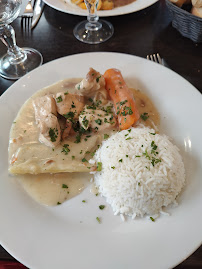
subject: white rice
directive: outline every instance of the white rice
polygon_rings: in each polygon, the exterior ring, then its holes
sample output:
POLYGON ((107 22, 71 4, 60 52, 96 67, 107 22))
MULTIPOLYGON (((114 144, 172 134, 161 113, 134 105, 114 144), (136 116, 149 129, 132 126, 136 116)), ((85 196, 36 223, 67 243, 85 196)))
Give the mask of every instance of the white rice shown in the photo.
POLYGON ((170 142, 167 136, 156 134, 154 130, 144 127, 142 128, 133 128, 119 132, 113 135, 107 140, 103 142, 101 147, 97 151, 94 157, 94 161, 102 163, 102 170, 94 174, 95 183, 101 195, 105 197, 107 202, 111 205, 115 215, 120 214, 123 220, 124 215, 131 216, 133 220, 137 215, 142 217, 146 214, 150 216, 164 212, 162 208, 174 202, 177 196, 180 192, 185 182, 185 169, 178 148, 170 142))

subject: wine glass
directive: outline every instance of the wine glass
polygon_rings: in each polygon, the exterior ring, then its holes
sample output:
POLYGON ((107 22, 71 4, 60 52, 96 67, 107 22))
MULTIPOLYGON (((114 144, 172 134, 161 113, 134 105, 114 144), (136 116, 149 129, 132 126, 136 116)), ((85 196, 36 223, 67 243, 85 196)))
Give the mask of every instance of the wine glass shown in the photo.
POLYGON ((114 31, 113 25, 110 23, 104 20, 99 20, 99 18, 97 14, 97 8, 99 0, 84 0, 88 11, 88 15, 87 20, 81 22, 77 25, 76 26, 73 31, 75 37, 79 40, 85 43, 92 44, 97 44, 103 42, 107 40, 113 35, 114 31))
POLYGON ((22 0, 0 0, 0 38, 3 43, 7 46, 7 52, 0 60, 0 76, 9 79, 16 80, 35 68, 41 65, 43 60, 42 56, 37 50, 30 48, 20 48, 16 45, 15 36, 15 32, 12 26, 8 25, 9 24, 16 19, 19 14, 22 4, 22 0))

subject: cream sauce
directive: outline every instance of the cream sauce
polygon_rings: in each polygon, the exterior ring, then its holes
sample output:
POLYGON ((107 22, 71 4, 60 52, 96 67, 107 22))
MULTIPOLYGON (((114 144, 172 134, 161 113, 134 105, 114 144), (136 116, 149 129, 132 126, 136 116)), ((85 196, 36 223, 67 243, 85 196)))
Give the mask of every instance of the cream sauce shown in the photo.
POLYGON ((70 199, 82 192, 90 183, 90 179, 92 175, 85 173, 59 173, 57 174, 46 174, 32 175, 30 174, 22 175, 19 180, 20 184, 22 185, 24 189, 33 199, 41 204, 51 206, 58 205, 62 203, 66 200, 70 199))
MULTIPOLYGON (((93 176, 88 173, 78 173, 59 173, 53 174, 47 173, 35 175, 28 174, 20 175, 19 181, 24 189, 33 199, 42 204, 52 206, 57 205, 77 195, 90 184, 90 178, 93 176), (65 185, 69 188, 64 188, 65 185)), ((16 139, 22 142, 19 143, 30 143, 30 144, 38 142, 38 132, 36 132, 36 128, 33 128, 34 122, 34 114, 29 111, 33 110, 31 100, 26 106, 27 111, 23 110, 28 114, 22 115, 16 118, 16 122, 11 129, 11 142, 9 146, 9 156, 10 160, 15 151, 19 147, 18 142, 12 140, 16 139)), ((145 125, 154 128, 153 123, 158 127, 160 119, 159 114, 152 102, 146 95, 139 91, 132 89, 140 114, 147 112, 150 115, 147 121, 140 120, 139 122, 145 125)), ((80 79, 72 79, 70 80, 65 80, 42 90, 36 93, 30 100, 36 97, 49 93, 54 93, 63 91, 65 92, 71 88, 73 92, 74 85, 80 81, 80 79)), ((97 190, 93 183, 90 192, 97 195, 97 190)), ((103 139, 104 134, 99 134, 99 144, 103 139)), ((78 146, 81 150, 82 147, 81 142, 78 146)), ((85 151, 80 157, 83 158, 85 155, 85 151)), ((112 134, 114 130, 107 134, 112 134)), ((48 157, 45 161, 49 160, 48 157)))
POLYGON ((145 121, 140 117, 139 121, 138 122, 145 125, 146 126, 155 129, 157 132, 160 122, 160 116, 158 112, 158 111, 153 103, 147 95, 138 90, 134 89, 131 88, 130 90, 132 91, 135 98, 136 104, 140 115, 142 115, 144 113, 148 113, 148 117, 145 121))

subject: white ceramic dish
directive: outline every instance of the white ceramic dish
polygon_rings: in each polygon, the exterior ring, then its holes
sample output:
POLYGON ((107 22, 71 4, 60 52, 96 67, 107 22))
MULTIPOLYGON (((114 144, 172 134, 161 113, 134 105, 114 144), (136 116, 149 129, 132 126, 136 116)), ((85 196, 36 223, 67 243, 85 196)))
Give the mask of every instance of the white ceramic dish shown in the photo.
MULTIPOLYGON (((136 0, 136 1, 128 5, 116 8, 112 10, 106 11, 98 11, 98 15, 101 17, 105 17, 112 16, 122 15, 131 13, 136 12, 150 6, 159 0, 136 0)), ((46 4, 53 8, 62 12, 63 12, 75 15, 83 16, 87 16, 87 11, 85 10, 83 10, 77 6, 71 3, 71 0, 66 0, 66 2, 62 0, 43 0, 46 4)))
POLYGON ((181 262, 195 251, 201 243, 202 235, 202 221, 201 170, 202 157, 201 126, 198 118, 202 113, 202 96, 190 83, 172 71, 162 66, 138 57, 115 53, 85 53, 62 58, 46 64, 33 71, 12 85, 0 98, 0 124, 1 128, 0 153, 0 242, 5 249, 21 262, 30 268, 45 269, 87 268, 92 269, 151 268, 160 269, 173 267, 181 262), (113 216, 111 208, 107 206, 102 212, 98 207, 101 203, 106 205, 104 198, 91 194, 88 187, 81 194, 59 206, 53 207, 42 206, 31 199, 22 189, 14 177, 8 175, 7 155, 8 141, 10 127, 18 111, 27 98, 41 88, 68 77, 83 77, 91 66, 103 73, 109 67, 119 68, 122 72, 129 85, 140 89, 148 94, 156 105, 161 115, 161 131, 171 136, 180 149, 185 163, 187 179, 186 186, 179 198, 179 206, 168 210, 172 214, 168 216, 162 216, 155 222, 145 219, 140 219, 133 221, 122 222, 119 216, 113 216), (100 217, 102 221, 100 225, 95 218, 100 217), (84 198, 86 203, 81 203, 84 198))

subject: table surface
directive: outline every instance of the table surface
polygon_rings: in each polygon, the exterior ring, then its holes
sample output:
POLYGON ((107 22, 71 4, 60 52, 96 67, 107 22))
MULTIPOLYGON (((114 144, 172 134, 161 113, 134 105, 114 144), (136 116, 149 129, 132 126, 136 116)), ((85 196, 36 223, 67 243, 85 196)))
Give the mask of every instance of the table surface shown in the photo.
MULTIPOLYGON (((23 47, 32 47, 38 50, 42 53, 45 63, 61 57, 84 52, 90 52, 105 51, 118 52, 130 54, 145 58, 148 54, 159 53, 166 61, 169 67, 186 79, 198 89, 202 94, 202 44, 197 44, 188 39, 181 36, 173 27, 164 0, 160 0, 159 2, 141 11, 126 15, 106 18, 113 24, 115 31, 113 37, 106 42, 96 45, 89 45, 77 41, 73 35, 73 27, 85 18, 60 12, 49 7, 45 6, 42 16, 36 28, 32 31, 25 30, 21 28, 21 19, 17 18, 12 24, 16 32, 16 37, 18 46, 23 47)), ((202 246, 188 258, 175 268, 177 269, 195 269, 202 268, 202 246)), ((16 263, 16 260, 0 246, 0 268, 11 268, 8 266, 13 265, 13 268, 22 268, 20 264, 16 263), (5 261, 5 267, 1 267, 2 261, 5 261)), ((0 95, 10 87, 15 82, 4 79, 0 77, 0 95)), ((0 58, 6 51, 6 47, 0 42, 0 58)))

